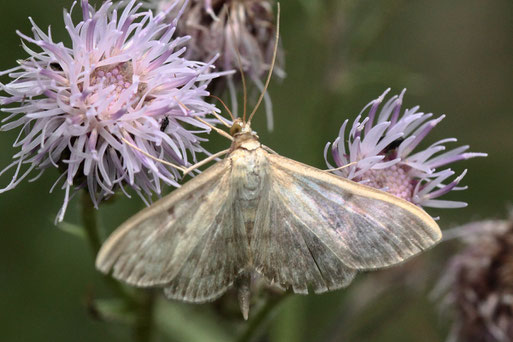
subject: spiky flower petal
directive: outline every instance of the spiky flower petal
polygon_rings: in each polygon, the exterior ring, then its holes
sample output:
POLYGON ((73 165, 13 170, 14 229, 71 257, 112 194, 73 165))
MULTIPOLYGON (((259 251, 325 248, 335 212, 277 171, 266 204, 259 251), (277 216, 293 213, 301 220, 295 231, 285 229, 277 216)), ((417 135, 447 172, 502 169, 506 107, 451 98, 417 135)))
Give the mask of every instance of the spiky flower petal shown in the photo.
POLYGON ((124 186, 132 187, 143 198, 149 199, 152 194, 161 192, 161 181, 176 186, 180 175, 177 170, 154 161, 149 155, 181 165, 189 165, 190 158, 195 159, 195 154, 204 150, 200 145, 202 139, 196 134, 209 131, 207 126, 195 120, 196 115, 202 117, 217 109, 205 101, 207 83, 219 74, 210 73, 213 60, 207 63, 191 61, 184 58, 186 38, 174 38, 175 26, 165 23, 165 14, 154 16, 151 11, 140 12, 135 0, 114 4, 107 0, 97 11, 85 0, 81 0, 83 20, 75 24, 70 13, 64 12, 64 21, 72 42, 70 47, 54 41, 50 32, 46 34, 32 21, 33 38, 18 32, 23 41, 23 47, 29 56, 19 62, 19 66, 1 73, 13 79, 1 88, 8 95, 0 98, 3 112, 8 113, 1 130, 5 131, 20 128, 20 134, 13 146, 20 150, 14 155, 14 162, 1 172, 15 169, 11 182, 1 192, 12 189, 35 169, 59 168, 63 173, 56 184, 60 181, 65 192, 64 203, 57 220, 62 221, 70 196, 78 189, 87 188, 95 205, 118 189, 124 190, 124 186), (132 148, 131 143, 147 154, 132 148))
POLYGON ((401 115, 402 102, 405 90, 399 95, 393 96, 383 104, 386 96, 390 89, 388 89, 378 98, 369 103, 356 118, 346 136, 348 120, 345 120, 335 141, 327 144, 324 153, 327 164, 332 169, 351 164, 350 166, 333 172, 344 177, 385 191, 423 207, 454 208, 467 206, 464 202, 440 200, 437 198, 453 190, 462 190, 466 188, 457 186, 466 173, 466 170, 454 179, 448 181, 455 173, 450 169, 439 169, 444 166, 458 161, 476 157, 485 157, 486 153, 476 153, 466 152, 470 146, 463 146, 447 151, 445 144, 457 141, 453 138, 443 139, 422 150, 414 151, 428 134, 445 116, 433 118, 433 114, 418 112, 419 106, 408 109, 401 115), (328 160, 328 152, 331 145, 331 155, 336 166, 331 165, 328 160), (367 116, 363 114, 368 110, 367 116))

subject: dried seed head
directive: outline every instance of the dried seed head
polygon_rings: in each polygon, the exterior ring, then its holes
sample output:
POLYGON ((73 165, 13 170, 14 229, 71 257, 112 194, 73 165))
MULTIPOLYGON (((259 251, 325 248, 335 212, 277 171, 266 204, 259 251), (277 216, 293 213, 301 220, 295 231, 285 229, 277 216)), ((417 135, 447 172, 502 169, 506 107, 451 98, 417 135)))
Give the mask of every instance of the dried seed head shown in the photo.
MULTIPOLYGON (((273 1, 267 0, 191 0, 187 2, 182 0, 170 14, 178 12, 180 7, 184 5, 180 20, 177 25, 177 34, 192 37, 188 42, 185 57, 194 60, 206 61, 211 59, 216 53, 220 53, 220 57, 214 64, 219 71, 239 70, 239 62, 237 51, 240 55, 240 67, 256 87, 257 91, 262 91, 263 85, 262 79, 270 69, 272 59, 276 33, 275 18, 273 11, 273 1)), ((236 84, 240 79, 240 77, 228 77, 214 82, 214 91, 220 95, 228 86, 232 99, 233 112, 237 113, 237 97, 236 84)), ((284 62, 283 53, 279 47, 277 62, 273 73, 282 79, 285 75, 283 70, 284 62)), ((159 10, 166 11, 171 6, 175 4, 175 0, 152 0, 153 5, 159 10)), ((265 102, 268 126, 272 130, 272 108, 270 97, 266 95, 265 102)), ((175 17, 171 14, 170 21, 175 17)))
POLYGON ((439 289, 445 294, 445 303, 451 307, 455 315, 455 320, 452 333, 457 340, 466 341, 481 341, 485 342, 510 341, 513 334, 513 219, 508 220, 492 220, 477 222, 457 228, 464 236, 465 248, 450 260, 439 285, 439 289))

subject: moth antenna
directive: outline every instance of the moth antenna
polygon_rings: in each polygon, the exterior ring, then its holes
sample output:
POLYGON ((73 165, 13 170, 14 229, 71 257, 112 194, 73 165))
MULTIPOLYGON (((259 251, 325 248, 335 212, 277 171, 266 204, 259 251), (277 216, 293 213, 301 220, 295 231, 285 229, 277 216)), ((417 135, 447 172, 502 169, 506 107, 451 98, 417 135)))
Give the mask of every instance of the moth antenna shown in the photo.
POLYGON ((227 138, 232 141, 234 140, 232 136, 226 132, 216 127, 204 120, 199 117, 192 117, 195 119, 211 128, 211 129, 215 131, 222 136, 227 138))
POLYGON ((235 41, 235 45, 234 45, 237 58, 238 66, 243 86, 243 120, 244 124, 246 122, 247 106, 247 89, 245 77, 245 74, 243 70, 241 57, 240 52, 238 46, 239 41, 235 38, 235 34, 233 26, 231 22, 230 23, 230 28, 233 38, 234 43, 235 41))
POLYGON ((271 66, 269 71, 265 85, 257 102, 254 108, 249 117, 248 122, 251 122, 252 119, 262 101, 267 90, 269 85, 274 68, 276 60, 279 40, 280 26, 280 4, 278 1, 277 6, 277 25, 274 49, 273 54, 271 66))
POLYGON ((355 165, 358 163, 356 162, 352 162, 337 168, 323 170, 328 172, 340 170, 350 166, 355 165))
POLYGON ((218 97, 214 95, 210 94, 209 96, 210 96, 216 99, 221 102, 221 103, 230 116, 230 117, 234 122, 235 118, 233 114, 226 104, 218 97))
POLYGON ((185 173, 186 169, 183 167, 167 161, 158 158, 146 152, 130 142, 126 139, 123 137, 121 137, 121 140, 132 148, 138 151, 148 157, 156 161, 161 163, 175 168, 185 173))

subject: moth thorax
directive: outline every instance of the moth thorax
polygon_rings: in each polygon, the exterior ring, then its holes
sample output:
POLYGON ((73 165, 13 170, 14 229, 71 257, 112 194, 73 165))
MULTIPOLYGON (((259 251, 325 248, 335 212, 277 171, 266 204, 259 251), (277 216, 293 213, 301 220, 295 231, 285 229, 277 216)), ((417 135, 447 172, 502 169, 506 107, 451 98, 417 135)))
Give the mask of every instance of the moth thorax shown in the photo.
POLYGON ((251 201, 259 198, 262 191, 268 182, 268 161, 265 155, 265 152, 260 149, 253 150, 239 149, 234 152, 231 157, 232 161, 232 187, 237 190, 237 196, 242 201, 251 201))
POLYGON ((235 135, 232 145, 231 149, 234 150, 241 148, 246 150, 251 151, 255 150, 261 146, 258 136, 255 132, 251 131, 253 132, 241 133, 235 135))

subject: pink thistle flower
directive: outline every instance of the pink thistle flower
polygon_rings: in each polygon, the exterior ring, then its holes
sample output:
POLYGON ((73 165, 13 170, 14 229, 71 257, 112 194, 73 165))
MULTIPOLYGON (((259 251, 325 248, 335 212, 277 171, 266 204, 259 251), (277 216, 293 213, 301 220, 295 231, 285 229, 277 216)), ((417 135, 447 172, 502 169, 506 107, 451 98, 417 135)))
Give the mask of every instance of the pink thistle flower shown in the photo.
MULTIPOLYGON (((182 19, 177 25, 177 33, 181 35, 189 35, 193 38, 188 41, 186 57, 195 60, 210 60, 215 53, 221 53, 220 58, 216 60, 215 65, 219 71, 239 70, 239 62, 237 56, 238 49, 241 59, 240 63, 243 71, 249 78, 259 92, 263 91, 264 85, 261 79, 269 70, 272 59, 276 30, 273 11, 273 2, 269 0, 192 0, 188 1, 180 0, 185 3, 182 19)), ((225 89, 222 85, 227 84, 233 107, 233 112, 237 114, 237 92, 234 78, 230 76, 215 83, 218 93, 225 89)), ((267 92, 264 98, 266 110, 268 129, 272 131, 273 125, 272 102, 267 92)), ((285 78, 283 53, 280 47, 274 71, 275 75, 281 78, 285 78)), ((167 10, 175 2, 171 0, 152 0, 151 4, 159 10, 167 10)))
POLYGON ((181 165, 190 165, 189 158, 196 159, 196 153, 206 151, 199 145, 203 140, 197 133, 208 132, 210 128, 194 119, 218 110, 203 100, 208 82, 221 74, 209 73, 214 60, 204 63, 184 59, 186 37, 174 38, 175 26, 164 22, 165 14, 153 15, 151 11, 138 12, 140 6, 134 0, 116 5, 107 0, 96 12, 87 0, 81 0, 83 20, 74 25, 69 12, 65 11, 64 21, 72 42, 70 48, 59 42, 54 42, 50 30, 47 35, 30 19, 33 26, 33 38, 18 32, 23 41, 23 47, 30 57, 19 62, 19 66, 0 73, 13 79, 1 88, 9 96, 0 98, 3 112, 10 113, 3 121, 2 131, 22 128, 14 146, 20 150, 13 156, 14 160, 0 175, 10 169, 15 170, 11 181, 1 192, 12 189, 37 168, 42 172, 51 167, 59 168, 63 172, 54 186, 60 183, 65 191, 64 202, 56 221, 62 221, 70 198, 78 189, 87 188, 95 205, 119 189, 126 193, 124 187, 128 185, 147 202, 154 193, 161 194, 161 181, 175 187, 180 176, 176 169, 162 165, 126 144, 123 138, 148 154, 181 165), (29 44, 35 45, 37 49, 30 48, 29 44), (22 172, 23 165, 29 166, 22 172))
POLYGON ((355 164, 333 172, 344 177, 385 191, 423 207, 452 208, 465 207, 467 203, 435 199, 453 190, 463 190, 467 188, 457 186, 466 173, 466 170, 448 183, 444 183, 456 173, 450 169, 439 169, 444 166, 458 161, 476 157, 484 157, 488 154, 466 152, 470 146, 463 146, 447 151, 445 144, 458 141, 453 138, 443 139, 422 150, 414 151, 427 135, 445 116, 433 119, 433 114, 418 112, 418 106, 405 110, 401 117, 401 108, 405 90, 399 95, 395 95, 383 104, 384 99, 390 89, 388 89, 378 98, 369 103, 356 118, 347 137, 346 130, 349 120, 345 120, 335 141, 327 144, 324 152, 326 161, 330 168, 337 168, 351 163, 355 164), (335 166, 330 165, 327 154, 330 147, 335 166), (368 110, 367 116, 362 119, 363 113, 368 110))

